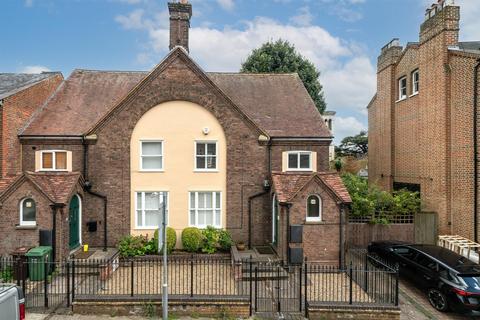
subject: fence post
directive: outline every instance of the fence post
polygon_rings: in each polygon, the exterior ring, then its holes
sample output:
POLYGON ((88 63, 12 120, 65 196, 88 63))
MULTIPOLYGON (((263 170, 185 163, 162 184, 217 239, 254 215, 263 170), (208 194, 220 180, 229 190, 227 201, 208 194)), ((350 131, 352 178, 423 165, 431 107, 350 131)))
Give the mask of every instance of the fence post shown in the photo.
POLYGON ((44 262, 44 304, 45 308, 48 308, 48 262, 47 257, 44 262))
POLYGON ((398 306, 399 302, 399 266, 397 262, 395 269, 395 306, 398 306))
POLYGON ((252 266, 252 255, 250 255, 249 264, 249 275, 250 281, 249 286, 250 304, 249 311, 250 317, 251 317, 253 313, 252 310, 252 285, 253 281, 252 277, 253 273, 252 266))
POLYGON ((301 298, 302 290, 302 265, 300 264, 299 268, 296 270, 299 270, 299 292, 298 290, 299 298, 299 312, 303 311, 302 310, 302 296, 301 298))
POLYGON ((364 269, 364 289, 367 293, 368 287, 368 254, 369 253, 365 254, 364 269))
POLYGON ((350 262, 349 267, 349 273, 350 277, 349 282, 349 304, 351 305, 353 302, 353 273, 352 262, 350 262))
POLYGON ((72 259, 72 291, 71 300, 72 304, 74 302, 75 294, 75 272, 76 274, 75 267, 75 261, 76 260, 72 259))
MULTIPOLYGON (((130 294, 132 298, 134 295, 134 262, 135 261, 131 260, 131 276, 130 274, 131 282, 131 294, 130 294)), ((164 265, 163 267, 165 267, 164 265)))
POLYGON ((66 293, 67 303, 67 307, 70 307, 70 263, 67 259, 66 264, 66 293))
POLYGON ((308 308, 307 285, 308 278, 307 267, 307 257, 305 257, 304 270, 304 302, 305 314, 305 318, 308 318, 308 308))
POLYGON ((191 254, 190 265, 190 296, 193 297, 194 291, 194 279, 193 275, 194 271, 194 263, 193 258, 194 258, 193 254, 191 254))

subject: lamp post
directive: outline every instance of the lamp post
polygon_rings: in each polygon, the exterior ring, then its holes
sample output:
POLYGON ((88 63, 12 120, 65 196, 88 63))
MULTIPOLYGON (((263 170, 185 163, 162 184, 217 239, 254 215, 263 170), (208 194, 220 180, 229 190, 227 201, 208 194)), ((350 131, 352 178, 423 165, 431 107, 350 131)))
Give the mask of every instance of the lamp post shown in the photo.
POLYGON ((160 193, 159 202, 161 201, 162 219, 162 225, 159 224, 158 250, 160 251, 163 247, 163 266, 162 271, 163 269, 162 286, 162 319, 168 319, 168 283, 167 260, 167 234, 166 230, 167 226, 166 215, 166 192, 160 193))

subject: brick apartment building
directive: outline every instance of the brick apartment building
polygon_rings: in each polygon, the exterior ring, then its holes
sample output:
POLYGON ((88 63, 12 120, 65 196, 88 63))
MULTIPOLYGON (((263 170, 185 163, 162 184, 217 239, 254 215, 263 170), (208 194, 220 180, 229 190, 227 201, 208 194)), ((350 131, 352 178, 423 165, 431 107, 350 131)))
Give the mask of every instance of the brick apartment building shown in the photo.
POLYGON ((451 1, 439 1, 427 9, 424 22, 420 25, 419 42, 408 42, 405 47, 400 46, 397 38, 382 47, 377 66, 377 92, 368 106, 369 132, 369 181, 389 191, 405 187, 420 192, 425 211, 432 211, 438 214, 438 234, 457 234, 478 241, 478 161, 474 154, 478 154, 478 68, 480 56, 480 42, 459 42, 460 8, 451 1))
MULTIPOLYGON (((166 206, 168 213, 168 224, 177 231, 179 239, 182 230, 190 225, 204 228, 208 225, 229 230, 235 241, 242 241, 252 246, 270 244, 280 257, 289 263, 307 256, 310 261, 339 262, 345 237, 343 224, 346 206, 351 200, 339 176, 329 171, 329 147, 333 137, 297 74, 248 74, 204 72, 189 56, 188 37, 192 7, 186 0, 170 3, 170 52, 152 71, 146 72, 76 70, 64 81, 57 75, 58 81, 42 95, 44 103, 19 106, 17 112, 24 113, 21 119, 6 117, 9 136, 1 139, 16 152, 15 156, 2 153, 9 160, 1 162, 7 171, 0 181, 0 254, 7 254, 17 247, 39 245, 39 230, 51 231, 52 244, 57 259, 62 259, 85 243, 92 247, 115 246, 122 237, 129 234, 152 236, 158 226, 161 207, 166 206), (293 226, 297 237, 290 238, 293 226)), ((3 111, 7 110, 9 101, 5 100, 3 111)))

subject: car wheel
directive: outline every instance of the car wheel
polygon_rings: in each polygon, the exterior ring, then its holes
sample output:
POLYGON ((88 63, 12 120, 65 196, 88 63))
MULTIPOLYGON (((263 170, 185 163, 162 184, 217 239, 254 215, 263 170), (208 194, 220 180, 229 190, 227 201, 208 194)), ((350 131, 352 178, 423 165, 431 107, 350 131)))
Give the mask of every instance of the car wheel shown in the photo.
POLYGON ((439 311, 444 312, 448 311, 448 304, 446 296, 440 291, 437 289, 433 289, 433 288, 428 290, 428 299, 430 303, 435 309, 439 311))

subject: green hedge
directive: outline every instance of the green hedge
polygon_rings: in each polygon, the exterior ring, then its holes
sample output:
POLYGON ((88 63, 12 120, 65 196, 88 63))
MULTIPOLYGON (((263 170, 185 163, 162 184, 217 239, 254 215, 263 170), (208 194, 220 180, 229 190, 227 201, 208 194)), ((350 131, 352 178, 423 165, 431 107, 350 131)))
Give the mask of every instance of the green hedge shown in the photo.
MULTIPOLYGON (((177 237, 174 229, 170 227, 167 227, 167 253, 170 254, 176 246, 177 237)), ((154 234, 154 237, 155 251, 158 252, 158 230, 156 230, 154 234)), ((162 248, 161 253, 163 253, 163 249, 162 248)))
POLYGON ((182 243, 184 250, 188 251, 189 252, 196 252, 200 251, 201 248, 203 243, 203 235, 199 228, 193 227, 188 227, 190 228, 185 228, 182 232, 182 243))

